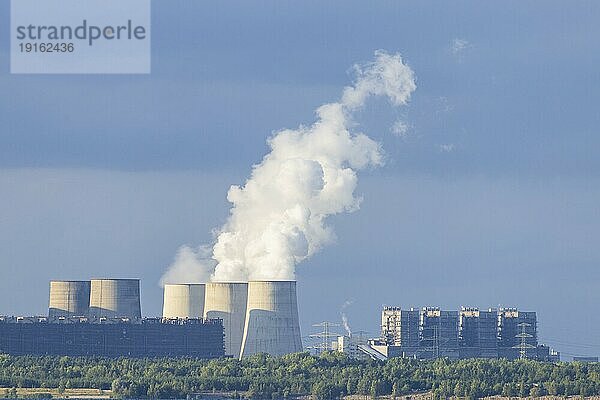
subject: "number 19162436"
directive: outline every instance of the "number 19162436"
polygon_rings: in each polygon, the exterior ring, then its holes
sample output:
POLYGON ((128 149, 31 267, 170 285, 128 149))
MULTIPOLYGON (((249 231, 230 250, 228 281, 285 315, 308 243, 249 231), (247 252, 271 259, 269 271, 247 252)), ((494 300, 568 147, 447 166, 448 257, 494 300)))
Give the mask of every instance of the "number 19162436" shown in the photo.
POLYGON ((20 43, 19 46, 21 53, 70 53, 74 52, 75 48, 73 43, 20 43))

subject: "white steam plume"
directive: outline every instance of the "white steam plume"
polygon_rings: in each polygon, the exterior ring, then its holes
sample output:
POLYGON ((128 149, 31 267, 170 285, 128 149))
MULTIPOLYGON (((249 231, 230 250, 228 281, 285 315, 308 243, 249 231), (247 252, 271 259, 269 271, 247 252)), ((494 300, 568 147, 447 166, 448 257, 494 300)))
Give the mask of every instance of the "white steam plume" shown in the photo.
POLYGON ((202 280, 209 276, 216 281, 232 281, 294 279, 296 265, 309 257, 333 239, 333 231, 326 223, 326 218, 333 214, 356 211, 359 207, 360 199, 354 196, 358 170, 383 164, 381 145, 364 134, 350 132, 348 127, 352 122, 352 113, 361 107, 369 96, 387 96, 394 106, 405 105, 416 88, 413 71, 404 64, 400 55, 377 51, 373 62, 355 67, 356 77, 355 85, 344 88, 341 101, 323 105, 316 110, 317 121, 311 126, 277 132, 268 141, 271 150, 260 163, 254 166, 250 177, 243 186, 231 186, 226 199, 232 203, 229 219, 219 231, 210 255, 203 246, 198 251, 185 246, 180 249, 173 264, 162 278, 161 283, 202 280))
POLYGON ((348 321, 348 318, 346 312, 346 308, 353 304, 353 300, 346 300, 343 304, 341 308, 341 312, 342 322, 344 328, 348 336, 348 337, 352 337, 352 331, 348 321))

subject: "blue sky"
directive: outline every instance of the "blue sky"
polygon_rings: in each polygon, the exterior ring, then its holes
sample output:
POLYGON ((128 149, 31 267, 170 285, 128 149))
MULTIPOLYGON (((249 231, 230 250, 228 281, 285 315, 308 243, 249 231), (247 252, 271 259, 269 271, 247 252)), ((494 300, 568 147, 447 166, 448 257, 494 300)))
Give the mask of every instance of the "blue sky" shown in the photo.
POLYGON ((44 313, 49 279, 117 275, 143 278, 144 313, 159 314, 161 293, 157 283, 179 245, 204 243, 227 216, 226 192, 229 185, 242 183, 267 150, 265 141, 274 130, 312 123, 316 106, 335 100, 351 78, 351 65, 370 60, 376 48, 401 53, 416 74, 418 87, 408 107, 393 111, 385 101, 371 101, 358 117, 359 128, 382 143, 387 157, 386 167, 362 173, 358 191, 365 198, 359 212, 333 218, 338 241, 298 268, 303 335, 310 333, 312 322, 340 319, 341 304, 353 300, 347 311, 352 327, 377 333, 380 305, 513 306, 539 311, 541 339, 568 354, 600 354, 600 316, 594 310, 600 302, 598 231, 600 227, 600 139, 598 135, 600 92, 599 4, 594 2, 485 2, 305 2, 271 1, 251 2, 153 1, 152 75, 10 75, 8 59, 9 1, 0 1, 0 179, 0 313, 44 313), (409 126, 404 137, 393 136, 389 127, 400 117, 409 126))

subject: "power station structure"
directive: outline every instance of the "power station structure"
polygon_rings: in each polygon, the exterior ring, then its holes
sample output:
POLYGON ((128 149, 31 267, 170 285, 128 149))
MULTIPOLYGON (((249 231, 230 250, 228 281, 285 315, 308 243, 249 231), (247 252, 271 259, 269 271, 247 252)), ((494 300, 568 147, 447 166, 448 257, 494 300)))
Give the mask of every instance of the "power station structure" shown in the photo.
POLYGON ((387 357, 407 357, 423 359, 446 357, 451 359, 474 358, 499 358, 514 359, 523 358, 553 361, 559 358, 559 354, 552 350, 547 346, 538 344, 536 312, 521 311, 516 308, 506 308, 482 310, 471 307, 463 307, 457 311, 448 311, 435 307, 430 307, 403 309, 399 307, 384 307, 381 316, 381 337, 370 341, 371 347, 387 357))
POLYGON ((132 320, 139 320, 141 317, 140 292, 140 283, 139 279, 92 279, 90 283, 89 317, 93 319, 108 318, 128 318, 132 320))
POLYGON ((84 316, 89 314, 91 281, 50 281, 49 311, 48 315, 50 318, 61 317, 84 316))
POLYGON ((225 353, 239 359, 240 358, 243 337, 243 333, 245 322, 246 309, 248 301, 248 284, 240 282, 210 282, 206 284, 205 307, 204 316, 209 319, 216 318, 223 320, 223 324, 225 339, 225 353))
POLYGON ((62 317, 87 317, 91 319, 112 318, 125 318, 138 321, 141 317, 140 294, 140 281, 136 279, 93 279, 89 281, 58 281, 54 280, 50 282, 49 310, 48 315, 50 319, 62 317))
POLYGON ((302 351, 295 281, 250 281, 248 285, 248 300, 246 310, 241 351, 241 357, 259 353, 266 353, 274 355, 282 355, 302 351))
POLYGON ((0 317, 0 353, 14 354, 122 357, 186 357, 209 358, 223 357, 225 353, 222 321, 218 319, 203 319, 204 285, 172 285, 165 290, 165 318, 142 318, 140 302, 140 281, 136 279, 93 279, 88 281, 50 281, 50 290, 48 316, 34 317, 0 317))
POLYGON ((203 287, 204 299, 200 298, 201 289, 195 290, 194 285, 165 285, 163 317, 185 317, 186 312, 192 308, 198 310, 202 303, 204 318, 208 320, 216 319, 221 320, 223 325, 225 354, 232 357, 239 358, 261 353, 280 355, 302 351, 302 347, 298 313, 296 281, 252 281, 248 282, 209 282, 203 285, 195 285, 203 287))
POLYGON ((50 281, 48 316, 16 317, 0 316, 0 353, 19 354, 84 356, 88 355, 112 357, 181 356, 208 358, 225 356, 239 358, 259 353, 279 355, 302 351, 295 281, 210 282, 206 283, 168 284, 164 286, 162 316, 158 318, 142 318, 139 279, 93 279, 80 281, 50 281))
POLYGON ((164 287, 163 310, 163 318, 204 318, 205 284, 166 284, 164 287))
POLYGON ((220 320, 184 319, 141 318, 136 324, 126 319, 106 318, 95 323, 85 318, 69 318, 61 317, 54 320, 44 317, 0 317, 0 353, 16 355, 96 356, 105 357, 177 357, 214 358, 224 357, 222 324, 220 320))

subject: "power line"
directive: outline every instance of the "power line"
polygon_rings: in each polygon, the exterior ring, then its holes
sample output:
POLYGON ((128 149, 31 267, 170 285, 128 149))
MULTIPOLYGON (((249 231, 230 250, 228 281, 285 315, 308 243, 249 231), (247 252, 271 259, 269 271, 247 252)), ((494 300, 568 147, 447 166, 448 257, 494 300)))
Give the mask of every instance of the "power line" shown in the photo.
POLYGON ((526 332, 526 328, 531 326, 531 324, 524 322, 517 324, 521 328, 521 332, 514 337, 521 339, 519 345, 512 347, 519 350, 519 358, 524 359, 528 358, 527 355, 527 349, 535 349, 535 346, 531 345, 532 344, 527 343, 527 339, 533 338, 533 335, 526 332))
POLYGON ((338 327, 341 325, 331 322, 327 321, 323 321, 323 322, 311 325, 314 327, 322 327, 323 331, 309 335, 310 338, 316 339, 320 339, 322 341, 315 345, 306 347, 309 349, 317 350, 317 354, 319 354, 330 349, 331 348, 329 339, 340 336, 340 334, 335 332, 331 332, 330 327, 338 327))

